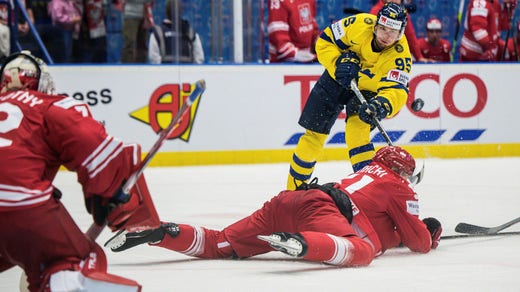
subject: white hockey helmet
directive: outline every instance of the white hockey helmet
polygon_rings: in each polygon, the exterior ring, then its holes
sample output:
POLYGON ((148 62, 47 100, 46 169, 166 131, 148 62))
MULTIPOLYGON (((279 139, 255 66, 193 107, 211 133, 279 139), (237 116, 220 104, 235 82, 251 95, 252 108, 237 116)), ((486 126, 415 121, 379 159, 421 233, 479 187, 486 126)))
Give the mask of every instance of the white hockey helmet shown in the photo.
POLYGON ((43 93, 50 94, 54 94, 55 90, 54 83, 51 76, 47 70, 47 66, 44 61, 32 55, 30 51, 22 51, 10 55, 4 62, 0 70, 0 81, 1 93, 14 90, 36 90, 43 93))

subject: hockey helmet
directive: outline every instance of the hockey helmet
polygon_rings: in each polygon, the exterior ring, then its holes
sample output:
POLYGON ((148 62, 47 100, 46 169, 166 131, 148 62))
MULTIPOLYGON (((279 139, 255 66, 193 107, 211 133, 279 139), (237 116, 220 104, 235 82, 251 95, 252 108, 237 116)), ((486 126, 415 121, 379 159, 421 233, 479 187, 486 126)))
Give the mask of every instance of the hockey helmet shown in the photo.
POLYGON ((4 61, 4 62, 0 70, 0 85, 2 93, 7 91, 23 89, 24 90, 36 90, 43 93, 49 94, 53 94, 55 90, 52 78, 47 70, 47 65, 40 59, 32 55, 30 51, 22 51, 11 55, 4 61))
POLYGON ((401 5, 391 2, 387 2, 381 9, 378 13, 377 18, 377 24, 393 29, 397 30, 399 31, 399 35, 398 39, 400 39, 402 36, 407 23, 407 16, 406 11, 401 5))
POLYGON ((398 146, 385 146, 377 151, 374 156, 373 161, 377 162, 386 166, 405 178, 412 176, 415 169, 415 161, 413 157, 405 150, 398 146))

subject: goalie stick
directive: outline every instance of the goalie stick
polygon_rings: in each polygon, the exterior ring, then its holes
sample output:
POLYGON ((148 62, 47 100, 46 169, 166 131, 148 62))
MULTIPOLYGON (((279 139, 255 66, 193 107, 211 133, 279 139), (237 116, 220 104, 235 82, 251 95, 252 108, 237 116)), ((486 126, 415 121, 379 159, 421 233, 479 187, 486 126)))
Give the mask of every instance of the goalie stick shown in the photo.
MULTIPOLYGON (((182 121, 183 116, 190 108, 193 103, 202 95, 206 88, 205 82, 202 78, 195 83, 195 87, 182 106, 172 119, 167 127, 161 130, 158 138, 145 157, 136 171, 132 173, 122 187, 122 193, 127 196, 145 169, 168 137, 178 126, 182 121)), ((86 232, 87 236, 93 240, 97 238, 106 225, 106 223, 101 226, 93 223, 86 232)))
POLYGON ((510 221, 498 226, 494 227, 486 227, 465 223, 460 223, 456 225, 455 230, 456 232, 470 234, 492 235, 496 234, 502 230, 520 222, 520 217, 518 217, 510 221))
MULTIPOLYGON (((373 116, 372 119, 381 134, 382 135, 389 146, 394 146, 389 136, 377 118, 373 116)), ((412 185, 416 185, 421 182, 422 179, 424 175, 424 163, 419 171, 415 170, 413 175, 409 179, 412 185)), ((353 79, 351 82, 351 89, 362 104, 366 104, 367 102, 357 86, 357 82, 353 79)))

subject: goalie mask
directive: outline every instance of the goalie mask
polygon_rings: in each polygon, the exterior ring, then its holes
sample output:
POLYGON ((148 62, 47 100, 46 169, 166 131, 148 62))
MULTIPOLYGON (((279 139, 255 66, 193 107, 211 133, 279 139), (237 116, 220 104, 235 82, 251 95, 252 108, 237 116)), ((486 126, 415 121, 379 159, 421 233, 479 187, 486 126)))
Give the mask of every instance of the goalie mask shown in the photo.
POLYGON ((35 90, 47 94, 54 94, 55 89, 53 80, 49 73, 48 73, 46 64, 40 59, 31 55, 30 51, 21 51, 21 52, 13 54, 6 59, 0 70, 1 82, 1 93, 16 90, 35 90))
POLYGON ((391 169, 398 174, 407 179, 412 176, 416 166, 414 158, 405 150, 398 146, 386 146, 377 151, 373 159, 373 161, 377 162, 386 166, 391 169))
POLYGON ((376 23, 383 26, 399 31, 399 35, 397 39, 399 40, 402 36, 404 32, 405 28, 407 24, 407 16, 406 11, 401 5, 391 2, 384 5, 378 13, 376 23))

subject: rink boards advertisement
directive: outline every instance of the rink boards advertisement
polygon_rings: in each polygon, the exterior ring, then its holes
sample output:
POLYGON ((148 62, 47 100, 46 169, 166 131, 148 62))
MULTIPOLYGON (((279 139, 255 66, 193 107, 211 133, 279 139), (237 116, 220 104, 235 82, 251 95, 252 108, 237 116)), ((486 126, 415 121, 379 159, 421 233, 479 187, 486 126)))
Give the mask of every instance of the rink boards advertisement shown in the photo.
MULTIPOLYGON (((109 133, 125 141, 140 143, 145 153, 157 139, 159 131, 167 126, 191 92, 197 80, 204 79, 207 87, 201 98, 191 106, 191 110, 163 145, 154 161, 155 165, 180 165, 236 163, 281 162, 289 161, 290 156, 303 130, 297 122, 308 94, 323 71, 321 65, 198 65, 176 66, 52 66, 50 70, 55 80, 57 91, 89 104, 95 118, 104 123, 109 133)), ((461 157, 520 156, 520 128, 515 121, 520 108, 520 100, 517 96, 520 64, 421 64, 414 66, 410 83, 409 102, 394 118, 384 120, 382 124, 395 144, 404 146, 417 156, 428 157, 461 157), (418 113, 412 110, 409 103, 418 98, 424 100, 424 106, 418 113)), ((327 140, 321 160, 346 159, 344 124, 345 114, 341 113, 327 140)), ((387 145, 376 128, 370 136, 376 147, 387 145)))

